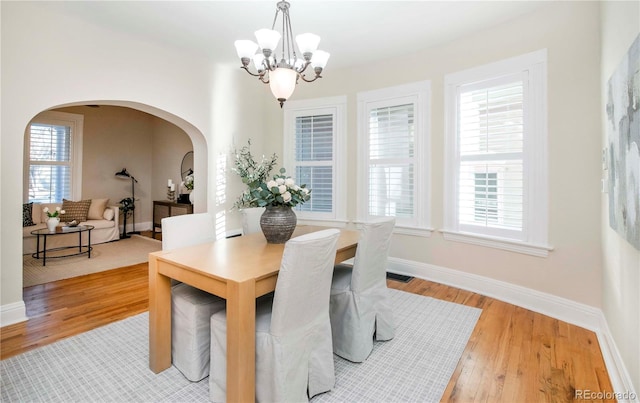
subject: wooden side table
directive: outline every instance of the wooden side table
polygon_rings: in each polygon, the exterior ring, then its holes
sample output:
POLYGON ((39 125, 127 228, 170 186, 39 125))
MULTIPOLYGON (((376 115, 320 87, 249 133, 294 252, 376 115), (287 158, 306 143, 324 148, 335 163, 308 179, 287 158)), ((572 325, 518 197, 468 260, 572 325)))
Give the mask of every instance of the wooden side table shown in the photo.
POLYGON ((178 203, 162 200, 153 202, 153 210, 152 237, 155 239, 156 232, 161 232, 161 221, 163 218, 193 213, 193 205, 185 203, 178 203))

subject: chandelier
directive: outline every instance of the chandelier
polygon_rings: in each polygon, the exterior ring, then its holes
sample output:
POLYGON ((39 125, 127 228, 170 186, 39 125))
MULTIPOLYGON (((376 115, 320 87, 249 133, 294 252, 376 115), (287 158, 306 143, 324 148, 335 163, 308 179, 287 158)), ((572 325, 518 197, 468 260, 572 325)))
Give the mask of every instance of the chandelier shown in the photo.
POLYGON ((302 57, 297 56, 292 39, 293 37, 289 13, 290 2, 284 1, 278 1, 275 16, 271 29, 261 29, 255 32, 257 44, 250 40, 238 40, 234 42, 236 50, 242 64, 241 68, 251 75, 256 77, 265 84, 269 84, 271 91, 282 107, 284 102, 292 95, 299 78, 306 82, 313 82, 319 78, 329 58, 330 53, 317 49, 321 37, 311 33, 298 34, 295 39, 302 57), (274 29, 280 13, 282 13, 282 35, 274 29), (309 79, 303 74, 309 65, 313 68, 315 76, 309 79), (282 37, 282 48, 279 60, 277 54, 276 49, 282 37), (252 61, 257 73, 251 72, 249 66, 252 61), (256 53, 259 47, 260 51, 256 53))

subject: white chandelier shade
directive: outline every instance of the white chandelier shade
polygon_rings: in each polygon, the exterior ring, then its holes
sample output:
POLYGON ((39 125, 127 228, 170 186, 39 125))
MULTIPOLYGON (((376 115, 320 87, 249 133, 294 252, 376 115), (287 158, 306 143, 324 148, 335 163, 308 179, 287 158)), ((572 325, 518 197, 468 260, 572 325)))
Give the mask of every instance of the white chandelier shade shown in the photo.
POLYGON ((286 68, 277 68, 270 72, 270 81, 269 83, 271 91, 275 98, 282 103, 293 94, 297 81, 297 73, 294 69, 286 68))
POLYGON ((266 84, 270 84, 271 91, 282 107, 284 102, 292 95, 299 78, 307 82, 312 82, 322 77, 321 74, 326 65, 330 55, 329 53, 318 49, 320 37, 312 33, 306 33, 295 36, 295 41, 302 57, 297 56, 294 45, 289 12, 290 4, 286 1, 278 1, 272 29, 260 29, 254 32, 257 42, 249 40, 237 40, 234 44, 243 69, 266 84), (278 16, 282 11, 282 34, 274 29, 277 21, 278 16), (309 65, 313 68, 314 76, 309 79, 303 74, 309 65), (276 50, 282 38, 282 46, 280 55, 276 55, 276 50), (255 69, 255 73, 250 70, 250 63, 255 69))

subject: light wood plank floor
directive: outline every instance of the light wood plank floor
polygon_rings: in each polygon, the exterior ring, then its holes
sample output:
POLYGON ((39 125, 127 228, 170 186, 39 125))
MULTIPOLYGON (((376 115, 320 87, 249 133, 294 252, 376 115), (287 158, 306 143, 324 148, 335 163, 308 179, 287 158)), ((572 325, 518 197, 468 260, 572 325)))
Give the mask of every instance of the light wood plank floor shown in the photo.
MULTIPOLYGON (((491 298, 428 281, 414 279, 407 283, 389 280, 389 287, 483 309, 483 312, 441 401, 462 402, 564 402, 575 400, 575 390, 589 390, 595 392, 611 392, 612 390, 595 333, 491 298)), ((0 329, 0 354, 3 359, 103 325, 146 311, 148 307, 148 264, 132 266, 46 284, 25 288, 24 295, 29 321, 0 329)))

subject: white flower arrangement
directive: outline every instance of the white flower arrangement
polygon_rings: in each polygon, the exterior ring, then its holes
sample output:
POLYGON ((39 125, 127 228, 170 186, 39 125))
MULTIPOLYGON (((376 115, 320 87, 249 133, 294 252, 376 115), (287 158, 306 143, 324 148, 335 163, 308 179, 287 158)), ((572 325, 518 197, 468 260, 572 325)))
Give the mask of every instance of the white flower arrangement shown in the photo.
POLYGON ((43 208, 43 212, 50 218, 58 217, 61 214, 65 214, 65 210, 62 210, 60 206, 56 207, 55 211, 51 212, 49 208, 47 207, 43 208))
POLYGON ((303 204, 310 199, 311 190, 304 185, 298 186, 292 178, 285 175, 286 171, 285 168, 280 168, 280 175, 275 175, 271 181, 263 182, 249 193, 252 203, 259 207, 274 206, 285 206, 294 207, 299 204, 303 204))
POLYGON ((190 174, 186 176, 184 182, 184 187, 188 189, 189 190, 193 190, 194 188, 194 175, 192 174, 190 174))
POLYGON ((281 167, 279 175, 275 175, 271 180, 268 179, 271 171, 276 164, 278 157, 275 153, 269 158, 263 155, 260 163, 256 162, 251 154, 249 141, 247 146, 235 151, 235 162, 232 171, 239 175, 248 188, 244 191, 235 203, 235 207, 240 208, 275 206, 288 206, 293 207, 309 200, 311 190, 304 185, 298 186, 292 178, 285 175, 285 169, 281 167))

